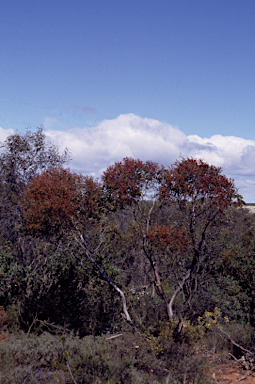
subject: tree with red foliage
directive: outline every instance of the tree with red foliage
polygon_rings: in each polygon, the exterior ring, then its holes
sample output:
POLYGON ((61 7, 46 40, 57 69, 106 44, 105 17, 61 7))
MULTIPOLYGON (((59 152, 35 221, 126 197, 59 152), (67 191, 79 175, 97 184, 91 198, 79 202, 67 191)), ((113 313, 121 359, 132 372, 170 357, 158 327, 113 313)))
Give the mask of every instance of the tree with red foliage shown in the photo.
POLYGON ((157 163, 151 161, 143 162, 141 160, 125 157, 122 162, 117 162, 113 165, 107 168, 107 169, 103 174, 102 178, 104 185, 105 194, 109 204, 111 204, 111 209, 123 208, 128 205, 139 204, 143 199, 154 198, 160 169, 157 163))
POLYGON ((177 162, 172 166, 167 169, 162 169, 161 173, 162 177, 159 193, 159 199, 167 204, 174 204, 178 213, 178 219, 177 228, 182 233, 181 238, 175 237, 175 242, 171 236, 166 239, 164 232, 157 230, 158 241, 164 237, 165 252, 172 258, 169 248, 174 244, 178 248, 177 242, 190 244, 185 251, 177 252, 180 257, 178 258, 181 268, 177 269, 177 286, 169 302, 169 312, 171 319, 173 316, 173 304, 178 292, 183 291, 186 300, 190 299, 197 288, 198 277, 214 260, 216 256, 208 248, 208 242, 213 240, 212 233, 215 229, 218 217, 222 219, 225 212, 228 207, 233 204, 238 205, 242 204, 241 196, 238 195, 233 180, 229 179, 221 173, 221 168, 209 165, 201 160, 196 160, 191 158, 187 158, 177 162))
POLYGON ((73 226, 73 222, 79 213, 80 206, 79 201, 80 187, 82 178, 78 175, 70 172, 69 170, 62 168, 51 168, 42 173, 35 176, 32 180, 28 182, 27 186, 24 190, 22 204, 24 211, 25 222, 27 230, 32 234, 45 236, 52 235, 61 235, 73 226))
POLYGON ((111 209, 122 209, 128 206, 132 206, 133 216, 140 229, 140 233, 142 238, 144 254, 149 262, 151 270, 153 271, 154 283, 158 294, 164 301, 168 309, 168 300, 162 286, 157 258, 150 252, 149 235, 150 231, 151 219, 153 213, 157 207, 159 201, 158 196, 161 177, 161 169, 158 164, 151 161, 143 162, 141 160, 125 157, 122 162, 117 162, 105 171, 102 178, 105 193, 111 209))
POLYGON ((113 287, 120 295, 122 299, 124 315, 128 323, 136 330, 136 328, 131 319, 127 309, 125 296, 121 289, 109 278, 100 265, 96 262, 95 257, 99 251, 102 244, 103 233, 105 229, 99 224, 103 218, 102 211, 102 203, 103 199, 101 191, 101 185, 91 177, 86 177, 73 173, 66 169, 60 167, 56 169, 49 169, 33 178, 28 184, 24 191, 22 203, 26 229, 32 234, 38 236, 54 237, 59 239, 71 232, 73 237, 84 251, 84 255, 92 264, 97 273, 113 287), (98 235, 91 240, 93 230, 98 235), (96 238, 98 241, 96 245, 96 238))
POLYGON ((144 162, 130 158, 124 158, 122 162, 115 163, 104 172, 103 180, 106 196, 114 209, 123 208, 128 205, 133 207, 134 217, 139 226, 143 241, 143 247, 144 253, 153 271, 156 290, 165 303, 169 319, 174 319, 173 306, 178 293, 182 291, 187 300, 196 289, 198 273, 206 269, 213 256, 207 253, 206 244, 210 236, 210 230, 216 222, 216 218, 223 215, 225 210, 234 202, 239 203, 240 199, 233 182, 221 174, 221 168, 211 166, 201 160, 197 161, 189 158, 178 161, 170 168, 159 167, 155 162, 144 162), (151 225, 152 212, 161 205, 160 203, 173 206, 179 218, 171 225, 151 225), (161 259, 168 257, 168 265, 176 281, 174 292, 169 300, 162 285, 160 268, 162 264, 161 259))
MULTIPOLYGON (((189 235, 186 229, 183 227, 178 228, 173 225, 162 224, 164 225, 151 225, 148 232, 148 242, 150 245, 150 252, 152 253, 154 260, 157 260, 158 265, 162 265, 162 260, 165 260, 167 267, 167 280, 171 280, 173 286, 173 281, 176 280, 179 286, 174 291, 170 299, 166 297, 165 291, 164 294, 164 299, 166 306, 168 316, 171 321, 174 318, 173 307, 174 302, 178 294, 183 289, 183 285, 181 282, 187 263, 190 259, 192 254, 192 246, 189 235)), ((185 275, 189 276, 189 272, 185 275)), ((156 266, 156 261, 154 261, 154 262, 156 266)), ((183 280, 185 283, 186 279, 183 280)))
POLYGON ((196 160, 192 158, 187 158, 177 162, 171 167, 162 171, 162 177, 163 177, 160 189, 160 199, 177 202, 181 211, 183 205, 187 206, 187 203, 191 203, 192 209, 196 215, 201 214, 206 208, 207 214, 210 209, 213 215, 218 214, 218 213, 222 214, 227 207, 236 200, 236 202, 240 202, 240 197, 237 193, 233 180, 229 179, 225 176, 221 174, 222 169, 206 163, 201 160, 196 160))
POLYGON ((69 153, 67 149, 60 155, 58 148, 48 142, 42 128, 38 128, 36 132, 27 131, 24 135, 16 133, 9 136, 1 146, 0 161, 0 226, 3 237, 11 242, 15 242, 19 236, 18 229, 22 221, 22 216, 20 206, 20 200, 22 196, 23 189, 31 179, 45 170, 51 168, 61 166, 69 160, 69 153))

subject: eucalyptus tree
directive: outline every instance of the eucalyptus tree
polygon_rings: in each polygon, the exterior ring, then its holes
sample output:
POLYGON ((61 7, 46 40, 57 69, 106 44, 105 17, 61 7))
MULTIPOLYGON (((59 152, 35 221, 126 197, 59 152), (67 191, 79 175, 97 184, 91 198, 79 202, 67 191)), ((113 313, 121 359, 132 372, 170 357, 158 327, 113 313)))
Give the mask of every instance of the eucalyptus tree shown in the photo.
POLYGON ((100 183, 91 177, 79 175, 68 170, 59 167, 56 169, 49 169, 39 174, 29 181, 23 192, 24 196, 22 202, 26 230, 32 235, 38 237, 59 242, 64 238, 69 238, 72 243, 76 243, 79 247, 77 254, 77 262, 82 266, 86 266, 85 261, 88 261, 99 276, 107 282, 121 297, 124 315, 125 320, 131 325, 134 331, 138 331, 132 321, 127 308, 126 299, 124 293, 100 264, 97 259, 101 251, 110 228, 104 213, 105 209, 104 204, 104 200, 100 183))
POLYGON ((63 154, 59 154, 58 148, 52 144, 48 142, 42 128, 38 128, 36 132, 27 131, 24 135, 17 133, 10 135, 1 146, 0 161, 0 224, 2 233, 7 238, 11 240, 16 237, 17 233, 14 228, 21 224, 21 216, 22 212, 20 206, 20 202, 24 188, 29 180, 46 169, 62 165, 68 161, 70 156, 67 149, 63 154))
POLYGON ((196 290, 198 281, 197 277, 212 263, 217 255, 209 251, 208 245, 212 238, 212 232, 218 217, 222 217, 229 206, 234 203, 238 205, 241 201, 233 182, 221 173, 221 168, 209 165, 201 160, 197 161, 191 158, 183 159, 168 168, 161 167, 150 161, 144 162, 130 158, 124 158, 122 162, 118 162, 108 168, 103 175, 103 183, 107 199, 114 209, 122 209, 130 205, 133 209, 133 214, 142 238, 144 255, 148 262, 153 273, 155 290, 164 301, 168 317, 171 321, 174 317, 173 307, 177 296, 182 291, 184 302, 188 300, 196 290), (163 205, 173 207, 175 218, 167 218, 166 222, 152 223, 153 214, 163 205), (173 289, 173 293, 167 293, 163 281, 168 279, 173 289))

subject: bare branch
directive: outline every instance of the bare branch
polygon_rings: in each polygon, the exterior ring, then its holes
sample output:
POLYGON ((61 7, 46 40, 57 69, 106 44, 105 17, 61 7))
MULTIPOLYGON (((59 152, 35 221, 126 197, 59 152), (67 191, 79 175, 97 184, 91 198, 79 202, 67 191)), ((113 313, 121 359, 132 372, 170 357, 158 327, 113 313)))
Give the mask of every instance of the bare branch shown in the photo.
POLYGON ((226 335, 233 345, 234 345, 241 349, 241 350, 250 354, 253 354, 253 352, 243 347, 239 344, 235 342, 229 334, 221 328, 218 329, 222 332, 222 333, 226 335))
POLYGON ((126 321, 132 326, 134 332, 138 332, 138 330, 134 324, 133 323, 127 309, 126 299, 124 294, 122 290, 110 279, 95 260, 86 246, 86 244, 83 238, 82 234, 80 234, 80 239, 76 236, 75 239, 85 252, 85 255, 88 260, 92 263, 95 269, 103 279, 109 283, 120 295, 122 299, 123 310, 126 321))

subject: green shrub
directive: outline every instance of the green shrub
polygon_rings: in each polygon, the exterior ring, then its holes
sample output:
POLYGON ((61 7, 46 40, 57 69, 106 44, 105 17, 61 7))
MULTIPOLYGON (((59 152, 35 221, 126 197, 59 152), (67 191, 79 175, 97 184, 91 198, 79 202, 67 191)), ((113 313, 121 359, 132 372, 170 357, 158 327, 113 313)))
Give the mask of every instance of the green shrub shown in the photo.
POLYGON ((199 359, 193 357, 191 347, 171 342, 165 342, 164 351, 160 358, 156 356, 146 338, 140 334, 124 333, 116 338, 111 338, 96 336, 87 336, 81 339, 73 336, 55 336, 45 332, 39 336, 32 335, 28 336, 21 333, 17 336, 10 335, 8 342, 0 341, 0 384, 15 384, 19 382, 29 384, 39 383, 62 384, 87 384, 105 383, 114 384, 152 384, 160 384, 171 383, 182 384, 185 379, 187 383, 206 384, 206 379, 203 362, 199 359))

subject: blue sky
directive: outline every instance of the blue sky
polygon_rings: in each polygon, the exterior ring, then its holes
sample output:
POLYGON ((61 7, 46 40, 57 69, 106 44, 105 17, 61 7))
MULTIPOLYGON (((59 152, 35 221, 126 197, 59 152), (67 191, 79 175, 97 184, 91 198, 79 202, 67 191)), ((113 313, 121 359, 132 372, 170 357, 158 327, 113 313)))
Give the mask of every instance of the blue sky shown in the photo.
POLYGON ((125 156, 133 156, 170 164, 181 154, 202 157, 207 161, 223 167, 223 172, 235 179, 237 185, 247 201, 254 201, 255 171, 255 102, 255 0, 55 0, 10 0, 2 2, 0 12, 0 113, 1 141, 12 130, 22 132, 28 127, 33 130, 42 125, 50 138, 61 147, 65 146, 72 148, 73 169, 97 175, 107 166, 125 156))

